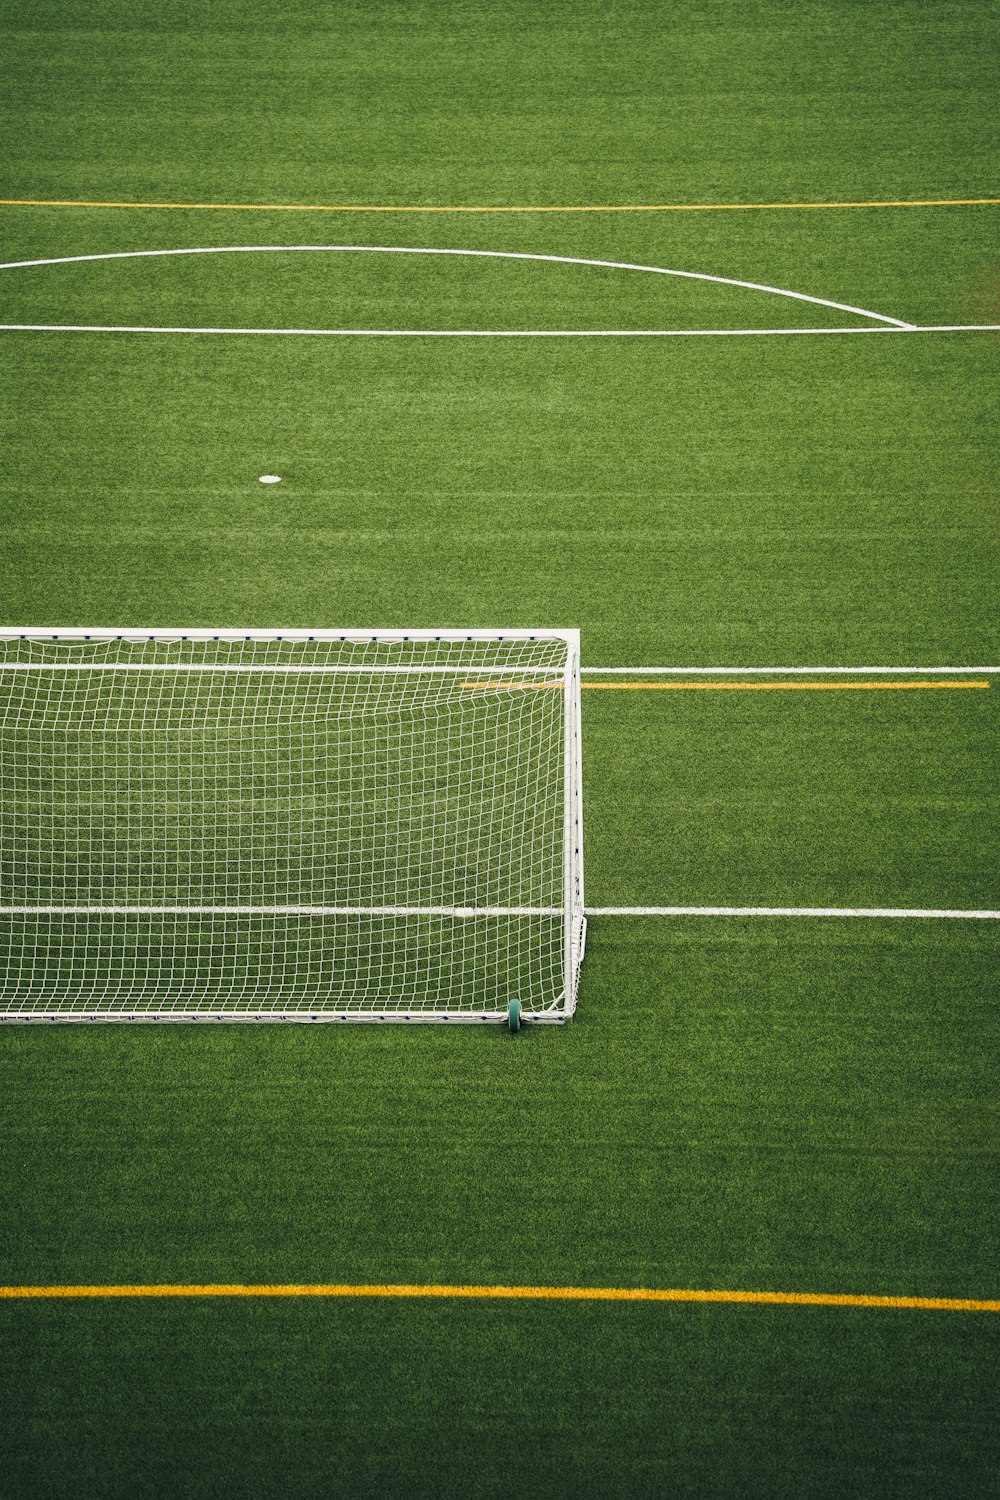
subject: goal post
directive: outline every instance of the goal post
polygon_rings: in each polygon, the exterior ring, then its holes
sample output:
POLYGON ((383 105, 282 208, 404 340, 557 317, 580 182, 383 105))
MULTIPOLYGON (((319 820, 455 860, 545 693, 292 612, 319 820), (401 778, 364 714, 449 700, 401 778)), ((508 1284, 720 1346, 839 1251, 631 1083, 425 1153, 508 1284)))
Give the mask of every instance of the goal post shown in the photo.
POLYGON ((528 1022, 562 1022, 574 1014, 585 937, 581 779, 579 631, 25 629, 0 627, 0 1021, 506 1021, 511 1010, 528 1022))

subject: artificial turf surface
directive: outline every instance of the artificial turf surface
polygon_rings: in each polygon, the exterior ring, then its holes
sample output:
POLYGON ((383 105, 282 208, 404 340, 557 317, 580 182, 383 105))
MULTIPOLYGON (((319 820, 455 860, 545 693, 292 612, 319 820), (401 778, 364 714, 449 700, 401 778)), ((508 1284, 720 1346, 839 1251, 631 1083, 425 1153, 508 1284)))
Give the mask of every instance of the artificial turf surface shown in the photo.
MULTIPOLYGON (((994 334, 476 342, 3 333, 2 618, 17 625, 580 625, 590 665, 997 664, 994 334)), ((438 1029, 10 1030, 0 1032, 0 1283, 374 1281, 725 1287, 996 1298, 996 923, 596 919, 592 923, 578 1017, 569 1029, 518 1036, 438 1029)), ((985 197, 993 190, 997 8, 992 5, 532 6, 159 6, 60 4, 7 7, 5 198, 275 203, 586 204, 985 197)), ((871 1310, 456 1303, 0 1303, 3 1494, 987 1496, 997 1484, 995 1319, 983 1315, 871 1310)), ((589 903, 997 907, 996 687, 966 692, 584 695, 589 903)), ((996 207, 611 215, 330 215, 0 207, 3 261, 189 245, 372 244, 495 249, 666 266, 767 283, 924 324, 997 322, 996 207)), ((112 262, 0 272, 0 322, 443 328, 820 327, 863 320, 769 294, 590 267, 429 257, 274 254, 112 262)))
MULTIPOLYGON (((594 924, 584 1011, 569 1030, 521 1035, 425 1029, 22 1030, 4 1037, 6 1282, 120 1282, 342 1279, 573 1285, 689 1285, 859 1289, 987 1296, 995 1294, 993 1082, 997 937, 923 925, 675 923, 594 924)), ((232 1305, 5 1304, 2 1317, 16 1357, 7 1367, 12 1493, 63 1491, 165 1493, 512 1493, 988 1494, 997 1451, 993 1409, 995 1334, 988 1316, 814 1309, 679 1309, 310 1303, 297 1308, 240 1301, 232 1305)))

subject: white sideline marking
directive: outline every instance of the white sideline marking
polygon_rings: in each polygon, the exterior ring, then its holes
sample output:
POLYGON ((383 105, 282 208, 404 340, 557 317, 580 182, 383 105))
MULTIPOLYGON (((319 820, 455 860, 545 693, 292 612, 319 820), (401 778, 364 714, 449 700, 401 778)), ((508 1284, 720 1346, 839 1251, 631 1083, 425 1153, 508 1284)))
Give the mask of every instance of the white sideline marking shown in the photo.
POLYGON ((635 907, 587 907, 587 916, 665 916, 859 918, 923 918, 1000 920, 1000 910, 876 908, 778 907, 751 907, 639 906, 635 907))
MULTIPOLYGON (((762 292, 850 313, 901 329, 912 329, 914 325, 892 317, 828 299, 740 279, 641 264, 548 254, 475 249, 368 245, 257 245, 240 246, 194 247, 151 250, 108 252, 0 263, 0 270, 126 259, 237 253, 306 253, 310 252, 391 254, 470 257, 564 264, 647 273, 708 282, 762 292)), ((275 330, 224 330, 246 332, 271 332, 275 330)), ((331 332, 324 330, 293 330, 297 332, 331 332)), ((371 333, 385 332, 378 330, 360 330, 371 333)), ((210 331, 177 329, 172 331, 210 331)), ((342 333, 355 330, 338 330, 342 333)))
POLYGON ((752 666, 733 667, 715 666, 671 666, 609 667, 585 666, 580 668, 581 675, 646 675, 667 676, 690 675, 859 675, 878 674, 882 675, 939 674, 1000 674, 1000 666, 961 667, 957 666, 792 666, 788 667, 752 666))
POLYGON ((977 325, 913 325, 913 331, 924 332, 976 331, 995 331, 1000 330, 1000 324, 981 324, 977 325))
MULTIPOLYGON (((65 905, 45 904, 0 906, 0 917, 52 915, 57 916, 207 915, 350 916, 441 916, 465 919, 519 916, 566 916, 562 907, 341 906, 307 905, 65 905)), ((706 916, 711 917, 907 918, 1000 920, 1000 910, 880 908, 784 907, 615 906, 586 908, 586 917, 706 916)))
POLYGON ((344 329, 149 326, 141 325, 0 324, 0 331, 35 331, 101 333, 339 337, 425 338, 624 338, 801 336, 809 335, 916 333, 976 331, 1000 331, 1000 325, 909 325, 866 327, 715 329, 524 330, 344 329))

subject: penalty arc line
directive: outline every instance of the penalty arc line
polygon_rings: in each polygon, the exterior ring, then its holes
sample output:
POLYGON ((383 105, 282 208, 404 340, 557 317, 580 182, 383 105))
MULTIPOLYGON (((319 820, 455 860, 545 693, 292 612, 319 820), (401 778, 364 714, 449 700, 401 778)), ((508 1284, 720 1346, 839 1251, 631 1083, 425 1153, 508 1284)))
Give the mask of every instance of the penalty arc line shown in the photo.
POLYGON ((19 1300, 104 1298, 307 1297, 330 1298, 424 1298, 445 1299, 703 1303, 784 1306, 804 1306, 1000 1313, 1000 1299, 985 1299, 857 1294, 668 1288, 618 1288, 606 1287, 402 1284, 128 1284, 122 1285, 0 1286, 0 1300, 19 1300))
MULTIPOLYGON (((645 264, 533 252, 517 252, 451 247, 424 247, 343 244, 339 245, 256 245, 189 247, 92 253, 0 263, 0 271, 71 264, 219 254, 330 253, 442 256, 578 266, 665 276, 728 286, 769 294, 849 313, 899 329, 910 330, 915 326, 903 320, 833 300, 747 280, 645 264)), ((385 334, 387 330, 293 330, 300 333, 321 332, 385 334)), ((273 330, 241 330, 228 331, 268 333, 273 330)), ((401 335, 417 331, 395 330, 401 335)), ((198 329, 191 332, 223 331, 198 329)))

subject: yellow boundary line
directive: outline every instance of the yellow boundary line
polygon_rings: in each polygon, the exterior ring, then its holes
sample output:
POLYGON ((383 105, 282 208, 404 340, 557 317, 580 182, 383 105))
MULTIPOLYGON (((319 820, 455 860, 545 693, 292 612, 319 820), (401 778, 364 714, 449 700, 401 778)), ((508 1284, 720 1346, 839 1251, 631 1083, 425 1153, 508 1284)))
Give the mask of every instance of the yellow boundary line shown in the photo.
POLYGON ((731 1290, 660 1289, 595 1287, 366 1284, 128 1284, 124 1285, 41 1286, 0 1287, 0 1300, 104 1298, 311 1297, 336 1298, 406 1298, 642 1302, 706 1303, 796 1306, 818 1306, 1000 1313, 1000 1300, 731 1290))
MULTIPOLYGON (((658 682, 640 681, 608 682, 584 682, 580 684, 581 690, 656 692, 662 691, 856 691, 945 690, 987 690, 992 686, 989 680, 949 681, 920 681, 832 682, 828 681, 806 682, 658 682)), ((469 691, 514 691, 528 688, 539 690, 562 689, 562 682, 471 681, 462 684, 469 691)))
POLYGON ((614 205, 456 205, 280 204, 165 202, 72 200, 0 199, 0 206, 32 206, 88 208, 290 212, 472 214, 652 213, 723 211, 844 209, 998 205, 1000 197, 912 200, 861 200, 857 201, 614 205))

